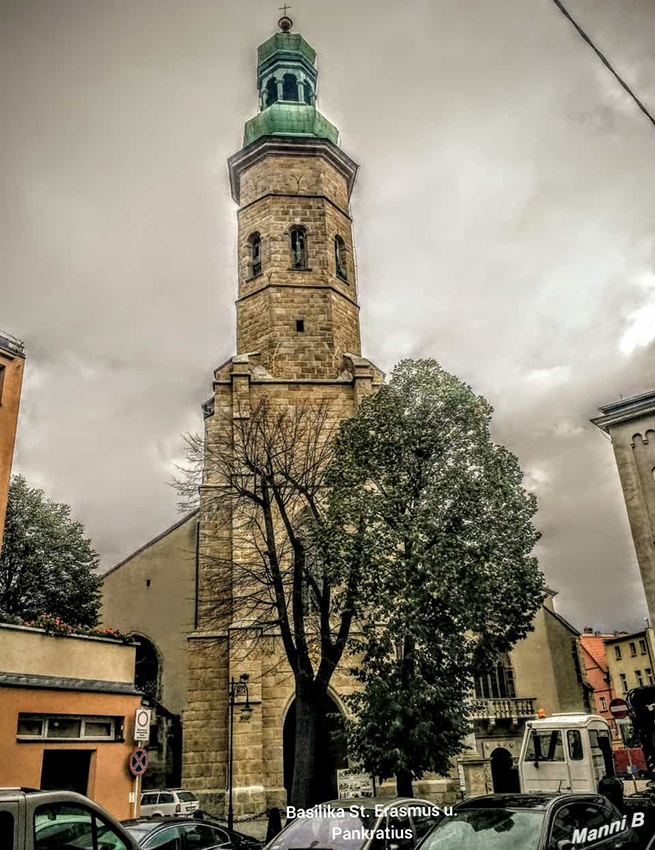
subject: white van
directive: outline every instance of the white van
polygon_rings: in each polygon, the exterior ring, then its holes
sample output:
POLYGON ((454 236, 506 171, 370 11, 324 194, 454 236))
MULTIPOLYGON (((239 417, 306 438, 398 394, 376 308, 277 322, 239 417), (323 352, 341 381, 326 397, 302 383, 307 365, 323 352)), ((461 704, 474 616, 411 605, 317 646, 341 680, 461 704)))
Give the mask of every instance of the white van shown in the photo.
POLYGON ((608 724, 602 716, 577 713, 559 713, 548 717, 527 722, 519 760, 519 770, 521 793, 552 792, 558 793, 575 792, 597 793, 599 780, 607 776, 614 776, 614 765, 611 746, 611 732, 608 724))
POLYGON ((140 809, 141 817, 158 817, 169 816, 188 817, 194 814, 199 807, 199 800, 192 792, 181 789, 146 790, 141 794, 140 809))

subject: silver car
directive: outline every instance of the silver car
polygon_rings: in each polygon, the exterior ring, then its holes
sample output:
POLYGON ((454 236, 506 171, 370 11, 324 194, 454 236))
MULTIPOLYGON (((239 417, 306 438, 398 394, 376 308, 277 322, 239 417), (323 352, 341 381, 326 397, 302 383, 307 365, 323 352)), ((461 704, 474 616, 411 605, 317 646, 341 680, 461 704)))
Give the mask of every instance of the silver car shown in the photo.
POLYGON ((423 799, 395 797, 367 797, 337 800, 317 806, 306 812, 299 812, 275 838, 266 846, 265 850, 324 850, 328 848, 332 850, 413 850, 420 839, 427 834, 442 815, 437 805, 423 799))
POLYGON ((160 790, 150 790, 142 792, 141 797, 140 813, 142 817, 162 817, 166 816, 183 817, 192 816, 199 808, 199 801, 195 794, 183 789, 164 789, 160 790))

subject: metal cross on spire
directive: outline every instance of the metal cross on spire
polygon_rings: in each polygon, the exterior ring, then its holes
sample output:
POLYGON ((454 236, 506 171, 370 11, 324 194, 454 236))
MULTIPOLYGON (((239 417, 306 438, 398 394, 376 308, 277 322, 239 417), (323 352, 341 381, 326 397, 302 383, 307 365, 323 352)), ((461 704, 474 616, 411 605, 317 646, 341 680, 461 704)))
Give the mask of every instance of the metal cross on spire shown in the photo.
POLYGON ((291 6, 285 3, 282 7, 278 7, 283 12, 283 16, 278 20, 278 25, 282 31, 286 33, 290 31, 293 25, 293 21, 291 19, 287 14, 287 10, 291 8, 291 6))

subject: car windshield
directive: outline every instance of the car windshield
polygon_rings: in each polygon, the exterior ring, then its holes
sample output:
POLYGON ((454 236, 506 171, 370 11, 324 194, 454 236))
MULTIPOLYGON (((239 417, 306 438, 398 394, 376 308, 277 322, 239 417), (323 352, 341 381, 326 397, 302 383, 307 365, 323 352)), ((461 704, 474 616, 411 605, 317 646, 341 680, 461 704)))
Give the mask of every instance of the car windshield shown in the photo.
POLYGON ((365 832, 374 826, 376 819, 373 813, 364 812, 364 818, 347 813, 342 817, 320 817, 296 820, 291 826, 281 832, 269 850, 289 850, 289 848, 315 848, 319 850, 326 848, 333 850, 358 850, 365 844, 370 836, 365 832))
POLYGON ((461 809, 452 816, 443 818, 424 839, 420 846, 420 850, 537 850, 544 821, 544 813, 532 810, 524 811, 501 809, 461 809))

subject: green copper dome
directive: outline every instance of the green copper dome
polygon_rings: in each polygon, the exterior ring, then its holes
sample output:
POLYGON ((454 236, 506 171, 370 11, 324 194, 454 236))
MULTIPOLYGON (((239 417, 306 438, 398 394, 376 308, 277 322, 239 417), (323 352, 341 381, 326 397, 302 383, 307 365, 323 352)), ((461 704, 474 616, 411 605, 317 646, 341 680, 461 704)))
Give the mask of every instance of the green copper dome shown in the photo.
POLYGON ((288 32, 277 32, 265 42, 258 47, 258 63, 260 67, 273 56, 277 54, 295 54, 302 57, 313 67, 316 59, 316 52, 305 40, 300 34, 288 32))
POLYGON ((245 126, 244 135, 244 145, 248 145, 260 137, 271 135, 298 136, 311 136, 330 140, 335 146, 338 142, 338 130, 313 106, 300 103, 276 102, 248 121, 245 126))
POLYGON ((338 141, 338 130, 316 108, 317 71, 315 66, 316 53, 300 34, 290 32, 292 20, 284 15, 279 22, 281 32, 276 33, 258 47, 257 85, 260 96, 260 113, 246 123, 244 133, 244 147, 264 136, 294 136, 326 139, 336 145, 338 141))

